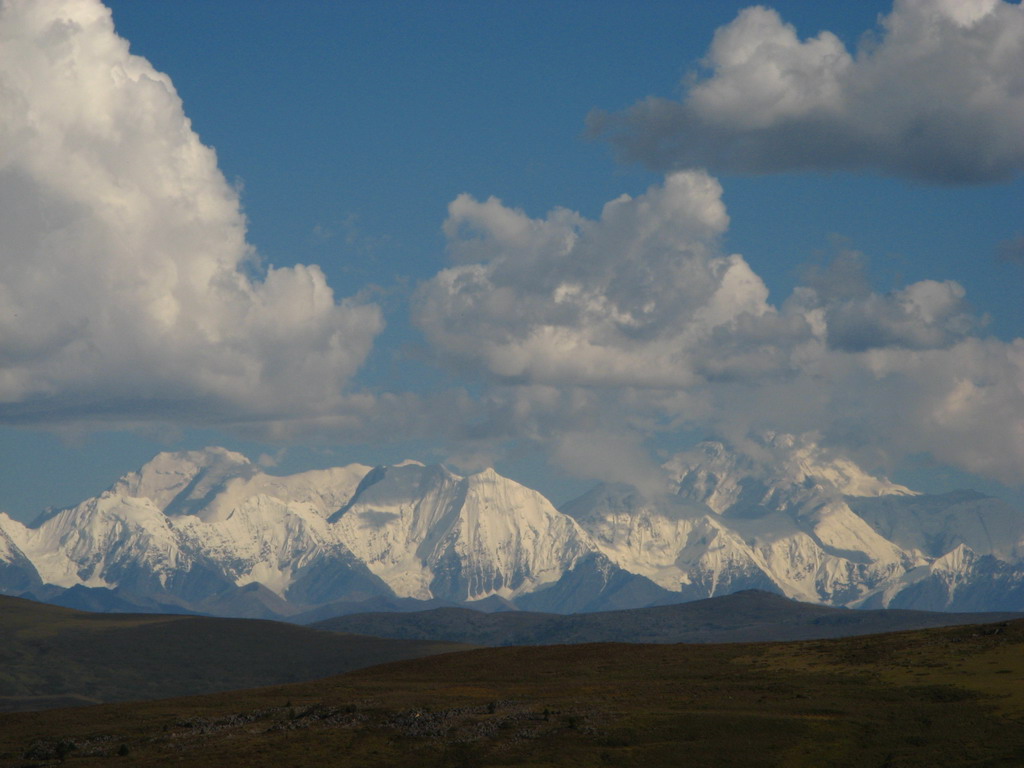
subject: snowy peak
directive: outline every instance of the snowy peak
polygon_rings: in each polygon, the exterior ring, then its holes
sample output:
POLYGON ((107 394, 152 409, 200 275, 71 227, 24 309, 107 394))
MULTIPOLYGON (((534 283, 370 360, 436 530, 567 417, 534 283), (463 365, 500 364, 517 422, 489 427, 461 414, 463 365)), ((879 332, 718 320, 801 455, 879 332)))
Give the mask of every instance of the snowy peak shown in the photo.
POLYGON ((481 522, 491 519, 528 517, 537 518, 544 515, 553 508, 549 501, 539 493, 515 481, 500 475, 491 467, 464 478, 466 500, 463 504, 472 504, 477 512, 487 514, 489 518, 482 518, 481 522))
POLYGON ((246 590, 265 593, 279 609, 296 612, 338 601, 411 598, 458 602, 497 600, 549 610, 587 610, 708 597, 747 588, 768 589, 799 599, 835 605, 916 607, 967 610, 1024 608, 1024 516, 1004 503, 975 494, 922 495, 868 473, 805 437, 769 434, 744 442, 739 450, 720 442, 705 442, 667 462, 669 492, 646 495, 630 485, 602 484, 557 511, 543 495, 489 469, 464 477, 442 466, 411 461, 373 468, 360 464, 282 476, 268 475, 243 456, 221 448, 161 454, 99 495, 26 526, 0 514, 0 592, 54 591, 78 586, 114 589, 150 605, 167 604, 214 612, 250 610, 252 601, 231 602, 246 590))
POLYGON ((680 496, 703 503, 719 514, 735 513, 748 515, 760 508, 774 509, 843 496, 915 495, 913 491, 886 479, 870 475, 845 457, 834 455, 817 444, 810 435, 797 436, 785 434, 767 433, 756 438, 745 441, 741 449, 731 448, 722 442, 706 441, 689 450, 676 455, 664 465, 680 496))
POLYGON ((879 533, 903 548, 917 552, 926 557, 940 557, 963 544, 980 555, 991 555, 1008 562, 1024 560, 1024 515, 1003 501, 970 491, 959 491, 940 495, 918 495, 909 498, 897 496, 848 500, 852 509, 879 533))
POLYGON ((463 478, 440 466, 407 465, 376 468, 368 474, 350 503, 331 518, 341 540, 401 597, 477 600, 493 596, 508 598, 558 578, 584 553, 593 549, 583 531, 540 494, 489 469, 463 478))
POLYGON ((205 507, 193 513, 207 522, 227 519, 235 510, 243 508, 259 498, 276 500, 294 509, 301 508, 323 518, 328 518, 352 499, 360 483, 371 470, 369 466, 358 464, 305 472, 287 476, 277 476, 258 471, 224 479, 219 486, 214 486, 215 493, 204 496, 208 501, 205 507))
POLYGON ((702 597, 746 587, 769 589, 808 601, 844 604, 854 601, 924 560, 887 539, 851 509, 847 499, 865 497, 892 499, 912 498, 910 490, 868 474, 848 460, 828 454, 807 437, 769 434, 747 442, 740 451, 711 440, 673 458, 664 466, 679 492, 670 497, 646 498, 631 486, 600 486, 562 508, 587 530, 603 553, 619 567, 647 577, 664 588, 702 597))
POLYGON ((587 532, 601 552, 612 562, 626 571, 644 576, 660 586, 676 592, 691 579, 681 564, 692 541, 698 539, 707 542, 715 538, 717 523, 712 520, 715 516, 707 506, 678 497, 663 496, 650 500, 634 487, 623 484, 603 484, 561 507, 562 511, 573 518, 587 532))
POLYGON ((378 466, 364 477, 350 502, 329 519, 333 529, 340 540, 399 596, 426 599, 432 597, 430 584, 433 579, 431 564, 437 561, 439 552, 452 537, 465 494, 464 480, 439 465, 426 466, 417 464, 404 463, 400 466, 378 466))
POLYGON ((204 505, 226 480, 236 477, 249 477, 260 471, 246 456, 218 447, 209 447, 201 450, 161 453, 137 471, 124 476, 108 492, 114 495, 148 499, 167 514, 191 514, 204 505))
POLYGON ((220 447, 208 447, 201 450, 159 454, 140 469, 123 477, 106 493, 115 497, 147 499, 170 517, 195 516, 206 522, 225 520, 237 509, 244 507, 256 497, 265 496, 289 504, 305 505, 321 516, 328 517, 351 499, 360 482, 370 470, 368 466, 359 464, 305 472, 287 476, 269 475, 243 455, 220 447))
MULTIPOLYGON (((396 465, 380 465, 367 472, 360 481, 351 498, 350 505, 358 503, 371 504, 386 507, 403 504, 442 485, 462 480, 441 465, 426 465, 408 460, 396 465)), ((332 523, 347 512, 342 509, 332 517, 332 523)))
POLYGON ((37 570, 31 560, 21 549, 27 538, 27 529, 18 521, 14 520, 4 513, 0 511, 0 594, 17 594, 37 588, 42 584, 37 570))
POLYGON ((191 600, 198 595, 212 597, 228 589, 259 582, 283 597, 299 583, 304 595, 339 597, 345 584, 355 582, 386 594, 387 588, 372 578, 330 530, 326 518, 349 500, 369 466, 354 465, 281 477, 267 475, 242 455, 219 447, 195 451, 160 454, 137 471, 124 477, 102 495, 50 516, 21 538, 45 582, 63 587, 78 585, 114 588, 130 588, 176 600, 191 600), (323 582, 326 573, 331 573, 336 585, 323 582))
POLYGON ((466 478, 465 495, 459 521, 459 535, 454 548, 469 568, 462 568, 460 590, 464 588, 471 599, 495 595, 508 598, 557 580, 585 554, 596 550, 591 540, 574 520, 558 511, 543 495, 499 474, 490 468, 466 478))
POLYGON ((649 497, 636 487, 625 483, 601 483, 577 498, 562 506, 560 510, 586 526, 586 522, 602 519, 610 514, 617 515, 625 514, 632 518, 647 518, 654 516, 669 520, 688 519, 705 515, 711 511, 705 503, 692 501, 681 495, 659 495, 655 497, 649 497))
POLYGON ((799 436, 773 433, 765 436, 765 442, 772 447, 770 466, 778 467, 795 484, 807 485, 811 483, 835 489, 840 495, 851 496, 914 495, 914 491, 881 477, 872 476, 846 457, 836 455, 820 446, 808 435, 799 436))

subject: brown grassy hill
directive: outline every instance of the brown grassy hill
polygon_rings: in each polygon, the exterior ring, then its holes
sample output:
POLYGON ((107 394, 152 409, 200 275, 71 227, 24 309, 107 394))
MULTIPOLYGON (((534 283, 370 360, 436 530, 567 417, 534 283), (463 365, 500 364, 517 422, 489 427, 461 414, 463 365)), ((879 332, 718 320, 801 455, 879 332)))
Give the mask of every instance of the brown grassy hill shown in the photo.
POLYGON ((319 631, 280 622, 171 615, 88 613, 0 595, 0 709, 31 709, 68 705, 185 695, 315 679, 388 661, 418 657, 465 647, 447 643, 391 640, 319 631))
POLYGON ((567 646, 490 648, 386 665, 316 682, 186 699, 0 716, 0 765, 51 766, 64 757, 67 765, 84 766, 132 765, 259 766, 327 765, 344 767, 467 766, 744 766, 851 766, 1024 766, 1024 621, 786 644, 666 645, 588 644, 567 646))

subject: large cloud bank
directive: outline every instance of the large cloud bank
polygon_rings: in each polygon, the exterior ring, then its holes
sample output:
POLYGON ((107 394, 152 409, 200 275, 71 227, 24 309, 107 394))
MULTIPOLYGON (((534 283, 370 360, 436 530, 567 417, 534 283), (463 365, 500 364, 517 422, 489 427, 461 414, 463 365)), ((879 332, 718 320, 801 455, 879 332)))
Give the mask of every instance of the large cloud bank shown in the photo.
POLYGON ((663 170, 697 166, 725 172, 756 173, 813 169, 872 168, 933 183, 985 182, 1010 178, 1024 168, 1024 6, 1000 0, 897 0, 891 14, 881 20, 881 35, 865 39, 854 54, 834 34, 825 31, 805 41, 772 10, 758 5, 744 10, 733 22, 717 31, 705 62, 711 73, 689 84, 682 102, 652 97, 619 114, 594 113, 590 119, 592 132, 611 139, 623 158, 663 170))
POLYGON ((740 438, 752 431, 819 432, 831 443, 876 462, 925 451, 948 463, 1011 482, 1019 480, 1024 454, 1024 339, 1008 343, 979 335, 985 321, 970 314, 959 283, 924 280, 886 294, 873 292, 858 271, 856 256, 847 255, 777 306, 770 303, 765 285, 741 256, 722 252, 717 241, 729 223, 718 182, 703 172, 676 172, 641 196, 613 199, 595 222, 563 208, 535 220, 493 198, 482 202, 463 195, 451 203, 445 227, 454 264, 419 288, 415 318, 442 359, 461 370, 482 373, 491 386, 492 430, 549 441, 567 467, 582 448, 589 457, 605 452, 610 466, 635 455, 637 442, 660 429, 701 428, 740 438))
POLYGON ((149 422, 216 423, 282 436, 316 432, 362 441, 419 437, 457 442, 460 453, 494 459, 505 440, 546 448, 562 467, 584 476, 657 483, 647 440, 661 432, 694 429, 740 440, 752 432, 818 433, 823 440, 873 464, 923 452, 952 465, 1010 482, 1024 477, 1024 341, 989 338, 957 282, 923 280, 885 294, 872 290, 854 254, 847 254, 781 299, 771 300, 765 284, 744 257, 721 249, 729 221, 718 180, 693 165, 743 171, 870 166, 931 181, 985 181, 1015 174, 1024 160, 1024 24, 1021 7, 993 0, 903 0, 883 22, 884 36, 852 55, 828 32, 804 42, 770 10, 754 7, 717 33, 709 58, 712 74, 694 85, 684 103, 651 101, 598 122, 626 154, 670 171, 646 192, 609 201, 595 220, 562 207, 536 219, 493 198, 456 197, 443 224, 452 263, 416 290, 411 314, 438 362, 470 385, 466 391, 351 394, 344 389, 368 355, 383 322, 376 304, 336 297, 317 266, 261 269, 247 241, 238 197, 192 129, 172 84, 115 35, 109 11, 95 0, 0 0, 0 424, 131 425, 149 422))
POLYGON ((115 34, 109 10, 93 0, 3 0, 0 17, 0 420, 13 424, 74 420, 111 422, 282 419, 328 413, 339 405, 342 387, 364 360, 383 322, 377 306, 336 299, 317 266, 257 270, 247 239, 237 194, 218 169, 214 152, 198 141, 170 79, 128 50, 128 43, 115 34))

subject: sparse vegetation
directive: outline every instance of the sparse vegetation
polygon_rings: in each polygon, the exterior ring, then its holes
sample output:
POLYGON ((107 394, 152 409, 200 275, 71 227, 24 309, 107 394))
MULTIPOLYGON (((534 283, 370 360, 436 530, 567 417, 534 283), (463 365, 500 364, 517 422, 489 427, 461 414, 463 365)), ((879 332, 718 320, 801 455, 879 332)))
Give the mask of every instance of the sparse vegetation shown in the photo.
POLYGON ((0 765, 51 766, 62 743, 67 765, 106 765, 126 746, 132 765, 258 766, 317 765, 376 767, 429 766, 732 766, 1012 766, 1024 763, 1024 622, 1010 622, 992 627, 963 627, 834 640, 779 644, 661 645, 600 644, 482 649, 384 665, 316 682, 191 698, 1 716, 0 765))

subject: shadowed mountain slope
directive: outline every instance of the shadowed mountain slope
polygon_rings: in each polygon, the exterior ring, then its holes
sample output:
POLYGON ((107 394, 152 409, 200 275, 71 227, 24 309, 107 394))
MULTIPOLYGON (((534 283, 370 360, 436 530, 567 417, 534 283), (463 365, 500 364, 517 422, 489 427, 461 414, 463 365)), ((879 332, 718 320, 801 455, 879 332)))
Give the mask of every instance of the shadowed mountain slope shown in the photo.
POLYGON ((986 623, 1024 617, 1022 613, 955 613, 902 610, 851 610, 798 602, 775 594, 748 589, 739 593, 692 602, 622 611, 562 615, 526 612, 483 613, 463 608, 442 608, 421 612, 353 614, 315 623, 316 628, 397 638, 442 640, 487 645, 527 645, 599 642, 688 643, 751 642, 831 638, 935 627, 986 623))
POLYGON ((53 706, 168 697, 314 679, 388 661, 417 657, 453 650, 453 644, 371 638, 326 632, 278 622, 153 614, 93 614, 0 595, 0 709, 34 709, 53 706))

